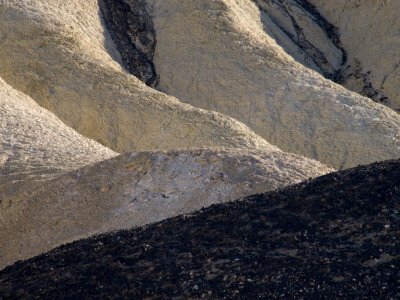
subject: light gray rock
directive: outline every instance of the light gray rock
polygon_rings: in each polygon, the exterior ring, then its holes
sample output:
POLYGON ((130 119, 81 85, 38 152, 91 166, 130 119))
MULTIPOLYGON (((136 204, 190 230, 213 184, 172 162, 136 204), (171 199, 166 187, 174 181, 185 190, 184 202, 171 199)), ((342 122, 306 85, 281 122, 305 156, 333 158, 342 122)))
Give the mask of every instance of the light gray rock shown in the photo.
POLYGON ((27 96, 9 86, 0 77, 0 207, 9 200, 9 195, 25 186, 27 192, 32 187, 39 186, 40 182, 51 179, 78 168, 116 156, 115 152, 90 139, 84 137, 62 123, 55 115, 40 107, 37 103, 27 96))
POLYGON ((35 189, 22 189, 9 201, 1 203, 0 220, 0 268, 17 260, 27 258, 42 253, 62 244, 95 234, 142 225, 197 210, 215 203, 230 201, 256 193, 273 190, 333 171, 333 170, 317 162, 300 156, 279 151, 264 152, 239 149, 199 149, 197 150, 177 150, 166 152, 146 152, 127 154, 83 168, 43 184, 35 189))

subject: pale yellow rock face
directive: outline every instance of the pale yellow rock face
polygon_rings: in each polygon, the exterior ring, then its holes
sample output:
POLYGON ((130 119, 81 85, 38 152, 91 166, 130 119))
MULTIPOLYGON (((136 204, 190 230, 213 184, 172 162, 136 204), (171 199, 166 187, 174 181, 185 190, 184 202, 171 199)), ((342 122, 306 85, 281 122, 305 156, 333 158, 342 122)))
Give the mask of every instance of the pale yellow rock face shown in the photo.
POLYGON ((148 149, 166 149, 211 146, 244 147, 267 149, 276 149, 239 122, 217 113, 205 111, 180 102, 176 99, 156 91, 146 86, 136 78, 126 73, 118 64, 119 56, 101 22, 97 0, 80 1, 42 0, 29 1, 10 0, 0 2, 0 76, 13 87, 29 95, 43 107, 54 113, 66 124, 85 136, 93 139, 119 152, 148 149))
MULTIPOLYGON (((396 0, 387 0, 383 1, 369 0, 337 0, 333 1, 323 0, 309 0, 328 21, 339 29, 340 37, 343 45, 348 55, 348 63, 354 65, 358 60, 361 73, 365 73, 370 72, 369 78, 375 90, 382 92, 392 102, 391 106, 397 109, 400 108, 400 7, 400 1, 396 0)), ((363 84, 362 79, 352 78, 344 83, 347 88, 359 92, 363 84)))
POLYGON ((42 108, 30 98, 10 87, 0 77, 0 206, 10 200, 13 193, 25 186, 25 191, 29 193, 29 187, 34 187, 40 185, 42 181, 49 180, 73 170, 116 156, 116 153, 92 140, 82 136, 61 122, 56 116, 42 108))
POLYGON ((230 201, 253 194, 273 190, 333 171, 319 163, 293 154, 286 154, 280 151, 267 153, 258 151, 226 149, 199 149, 195 150, 177 150, 166 152, 147 152, 127 154, 75 171, 44 184, 40 187, 32 190, 27 194, 22 191, 11 202, 1 203, 0 216, 0 241, 8 241, 0 245, 0 268, 17 260, 27 258, 47 251, 61 244, 95 234, 152 223, 166 218, 193 211, 212 204, 230 201))
POLYGON ((325 79, 317 73, 296 62, 269 36, 265 32, 258 7, 251 0, 147 0, 154 23, 157 39, 156 51, 154 60, 160 79, 159 89, 195 106, 220 112, 235 118, 249 126, 258 134, 283 150, 310 157, 337 168, 345 168, 381 160, 400 157, 400 117, 392 110, 346 89, 325 79))

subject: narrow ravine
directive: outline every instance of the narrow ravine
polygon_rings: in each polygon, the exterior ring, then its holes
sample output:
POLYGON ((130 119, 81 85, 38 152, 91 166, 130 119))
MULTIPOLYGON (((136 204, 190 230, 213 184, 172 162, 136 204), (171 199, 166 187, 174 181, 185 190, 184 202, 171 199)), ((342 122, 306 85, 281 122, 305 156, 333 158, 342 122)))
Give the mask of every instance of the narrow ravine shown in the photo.
POLYGON ((153 60, 156 42, 154 26, 151 18, 146 9, 146 4, 144 0, 99 0, 99 5, 107 28, 122 57, 123 66, 131 73, 150 86, 155 87, 157 84, 157 76, 153 60))
POLYGON ((326 78, 344 86, 348 88, 348 81, 358 81, 358 86, 355 91, 378 102, 394 108, 391 100, 380 91, 374 88, 371 79, 371 72, 363 72, 359 61, 355 60, 349 60, 348 55, 341 41, 339 30, 325 19, 315 7, 306 0, 253 0, 258 6, 262 14, 266 32, 275 38, 278 44, 302 64, 319 72, 326 78), (293 44, 289 45, 280 35, 283 33, 293 44), (294 54, 292 48, 294 44, 298 48, 299 55, 294 54), (273 26, 265 20, 273 21, 273 26))

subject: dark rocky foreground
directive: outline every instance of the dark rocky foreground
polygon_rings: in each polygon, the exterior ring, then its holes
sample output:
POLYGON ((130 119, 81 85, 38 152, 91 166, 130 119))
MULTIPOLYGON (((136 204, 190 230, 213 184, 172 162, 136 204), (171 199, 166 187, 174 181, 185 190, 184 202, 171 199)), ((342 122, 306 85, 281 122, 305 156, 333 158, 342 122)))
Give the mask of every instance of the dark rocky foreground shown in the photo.
POLYGON ((196 298, 217 299, 297 298, 400 299, 400 161, 388 161, 328 175, 281 191, 254 196, 238 202, 210 207, 190 216, 177 217, 144 228, 110 234, 76 242, 59 248, 46 254, 7 268, 0 273, 0 299, 15 298, 109 298, 128 297, 133 299, 196 298))

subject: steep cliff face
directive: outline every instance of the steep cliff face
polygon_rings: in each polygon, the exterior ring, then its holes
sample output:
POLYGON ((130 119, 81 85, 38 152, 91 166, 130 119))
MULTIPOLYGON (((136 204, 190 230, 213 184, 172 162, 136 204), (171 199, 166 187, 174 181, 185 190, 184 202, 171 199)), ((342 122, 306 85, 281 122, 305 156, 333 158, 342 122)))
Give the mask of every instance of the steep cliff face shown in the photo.
POLYGON ((333 171, 317 162, 295 155, 279 152, 266 152, 226 149, 201 149, 164 152, 144 152, 123 155, 76 171, 34 188, 25 189, 20 185, 16 192, 0 205, 0 241, 8 241, 0 245, 0 268, 17 260, 24 259, 40 254, 64 243, 95 234, 147 224, 206 207, 212 204, 230 201, 253 194, 273 190, 333 171))
POLYGON ((400 297, 399 281, 400 275, 400 161, 391 161, 332 174, 280 191, 255 196, 238 202, 216 205, 190 216, 175 218, 139 229, 109 234, 69 244, 39 257, 13 265, 0 273, 0 293, 10 297, 15 295, 29 297, 38 295, 50 298, 64 297, 79 298, 88 294, 102 298, 119 296, 128 298, 227 299, 243 298, 247 299, 294 298, 396 299, 400 297))

